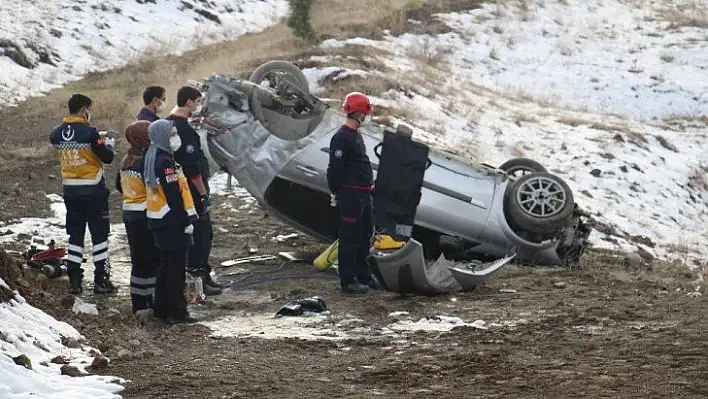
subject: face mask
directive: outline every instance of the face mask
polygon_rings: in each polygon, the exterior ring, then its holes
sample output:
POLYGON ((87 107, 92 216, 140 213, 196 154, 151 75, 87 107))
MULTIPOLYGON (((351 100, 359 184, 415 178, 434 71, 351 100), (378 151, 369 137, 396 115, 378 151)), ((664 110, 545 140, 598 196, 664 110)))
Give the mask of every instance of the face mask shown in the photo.
POLYGON ((191 112, 193 115, 197 115, 201 112, 202 108, 202 106, 203 105, 199 104, 192 108, 191 112))
POLYGON ((171 136, 169 140, 169 144, 171 149, 174 151, 176 151, 180 148, 182 144, 181 139, 179 135, 175 135, 177 136, 171 136))
POLYGON ((85 118, 88 122, 89 121, 91 120, 91 116, 89 112, 87 110, 85 114, 85 118))
POLYGON ((165 111, 166 105, 164 102, 161 102, 159 106, 156 109, 156 113, 161 113, 165 111))

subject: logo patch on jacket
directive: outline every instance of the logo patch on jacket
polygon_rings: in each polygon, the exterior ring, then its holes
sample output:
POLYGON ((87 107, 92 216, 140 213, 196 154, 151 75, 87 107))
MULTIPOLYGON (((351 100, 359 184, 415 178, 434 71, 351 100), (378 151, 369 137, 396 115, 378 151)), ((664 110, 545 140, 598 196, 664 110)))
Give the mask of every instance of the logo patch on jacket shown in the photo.
POLYGON ((165 177, 165 179, 167 183, 171 183, 178 182, 178 175, 176 174, 166 174, 165 177))
POLYGON ((75 134, 73 128, 69 126, 62 130, 61 135, 63 140, 66 141, 72 141, 74 138, 75 134))
POLYGON ((190 154, 194 153, 195 151, 195 146, 190 144, 186 146, 186 152, 190 154))
POLYGON ((343 151, 340 149, 336 149, 338 150, 335 150, 334 154, 336 158, 342 158, 343 154, 343 151))

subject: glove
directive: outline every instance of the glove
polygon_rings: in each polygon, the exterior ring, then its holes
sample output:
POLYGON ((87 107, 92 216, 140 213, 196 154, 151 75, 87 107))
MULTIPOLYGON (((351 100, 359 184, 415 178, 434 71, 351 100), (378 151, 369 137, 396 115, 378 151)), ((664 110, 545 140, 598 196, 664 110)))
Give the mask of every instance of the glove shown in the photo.
POLYGON ((113 150, 115 147, 115 138, 113 138, 106 136, 104 139, 104 143, 105 147, 111 150, 113 150))
POLYGON ((195 227, 191 224, 184 228, 184 233, 189 235, 193 234, 194 228, 195 227))
POLYGON ((207 195, 202 196, 200 200, 202 208, 201 214, 203 215, 208 213, 209 212, 212 205, 209 194, 205 194, 207 195))
POLYGON ((335 207, 337 206, 337 202, 336 195, 331 193, 330 193, 330 205, 331 207, 335 207))

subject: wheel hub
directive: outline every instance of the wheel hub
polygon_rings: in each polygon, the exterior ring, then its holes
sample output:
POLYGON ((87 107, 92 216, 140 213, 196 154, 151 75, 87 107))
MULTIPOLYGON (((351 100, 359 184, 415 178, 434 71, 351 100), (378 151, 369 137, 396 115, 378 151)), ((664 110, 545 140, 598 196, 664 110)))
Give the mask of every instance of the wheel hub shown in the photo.
POLYGON ((552 179, 543 176, 531 178, 525 182, 516 193, 517 200, 524 212, 534 217, 543 218, 554 216, 563 210, 567 201, 566 193, 558 183, 552 179))

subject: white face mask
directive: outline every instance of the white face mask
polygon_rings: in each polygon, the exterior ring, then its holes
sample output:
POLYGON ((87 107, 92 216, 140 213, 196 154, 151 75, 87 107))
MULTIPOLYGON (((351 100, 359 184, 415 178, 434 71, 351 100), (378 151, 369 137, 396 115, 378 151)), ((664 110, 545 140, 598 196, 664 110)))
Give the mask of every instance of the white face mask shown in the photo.
POLYGON ((202 108, 202 104, 201 103, 194 107, 193 107, 191 111, 192 115, 197 115, 201 112, 202 108))
POLYGON ((170 137, 169 142, 170 147, 173 151, 177 151, 181 146, 182 144, 181 139, 179 135, 175 135, 170 137))
POLYGON ((156 113, 161 113, 165 111, 166 105, 164 102, 161 102, 159 106, 156 109, 156 113))

